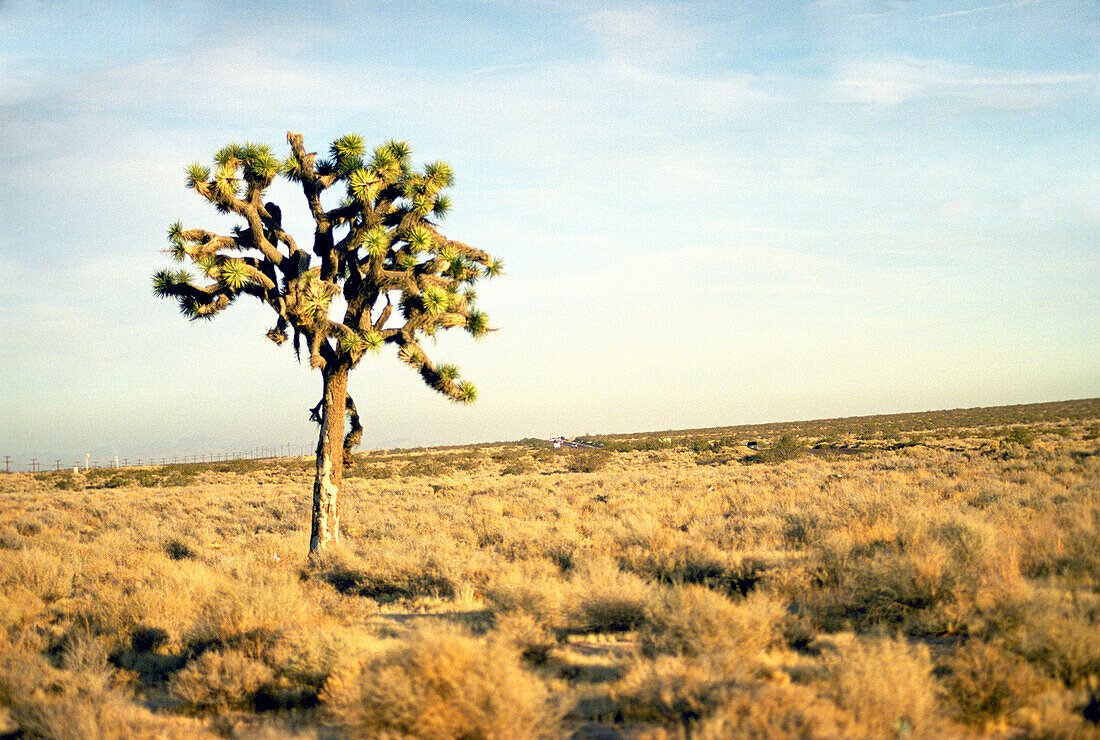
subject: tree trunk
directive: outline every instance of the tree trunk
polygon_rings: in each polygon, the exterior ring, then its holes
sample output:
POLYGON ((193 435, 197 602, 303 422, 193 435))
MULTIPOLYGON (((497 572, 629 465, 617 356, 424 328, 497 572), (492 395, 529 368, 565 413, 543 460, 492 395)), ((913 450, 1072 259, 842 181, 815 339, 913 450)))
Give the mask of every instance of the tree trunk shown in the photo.
POLYGON ((339 541, 339 501, 342 488, 344 453, 344 422, 346 407, 348 368, 339 366, 332 370, 323 369, 324 386, 319 437, 316 458, 316 473, 313 498, 310 555, 320 554, 339 541))

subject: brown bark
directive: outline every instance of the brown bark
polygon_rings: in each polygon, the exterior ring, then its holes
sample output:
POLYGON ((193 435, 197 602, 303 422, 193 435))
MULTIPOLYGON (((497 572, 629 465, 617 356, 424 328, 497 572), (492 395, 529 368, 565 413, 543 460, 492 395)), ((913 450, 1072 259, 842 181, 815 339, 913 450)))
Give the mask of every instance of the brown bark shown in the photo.
POLYGON ((317 449, 310 546, 310 555, 320 554, 339 541, 339 508, 342 485, 344 458, 344 419, 346 411, 348 367, 334 364, 334 368, 330 366, 323 369, 324 391, 320 413, 320 429, 317 449))

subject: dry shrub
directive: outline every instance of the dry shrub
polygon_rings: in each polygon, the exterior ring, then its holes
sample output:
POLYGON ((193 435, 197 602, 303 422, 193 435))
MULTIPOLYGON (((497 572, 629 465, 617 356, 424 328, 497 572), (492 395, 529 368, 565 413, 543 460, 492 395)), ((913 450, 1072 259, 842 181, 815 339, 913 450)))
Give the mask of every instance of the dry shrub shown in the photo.
POLYGON ((943 681, 949 697, 956 707, 956 716, 963 723, 983 729, 995 722, 1004 722, 1019 710, 1032 705, 1041 694, 1054 688, 1054 683, 1041 675, 1021 658, 998 647, 979 641, 972 641, 952 652, 941 661, 941 668, 946 672, 943 681))
POLYGON ((18 651, 6 652, 0 660, 0 707, 6 708, 13 737, 83 740, 89 738, 120 739, 138 737, 156 737, 165 739, 210 737, 201 726, 189 721, 155 716, 111 687, 111 671, 106 661, 106 650, 87 634, 70 636, 61 655, 61 668, 55 668, 41 655, 18 651))
POLYGON ((325 684, 321 698, 333 723, 360 737, 405 737, 449 739, 458 738, 532 738, 557 736, 557 719, 548 702, 547 688, 541 680, 521 668, 517 652, 502 641, 479 639, 444 628, 415 633, 411 639, 373 658, 351 662, 338 669, 325 684))
POLYGON ((515 475, 519 476, 526 475, 533 473, 536 469, 535 465, 532 459, 528 457, 509 460, 501 467, 501 475, 515 475))
POLYGON ((877 627, 909 627, 920 613, 950 600, 950 590, 945 575, 948 568, 948 555, 943 547, 933 545, 921 548, 921 553, 900 551, 893 546, 865 554, 846 549, 824 552, 822 568, 824 587, 811 590, 804 595, 804 602, 818 627, 828 631, 837 631, 850 627, 861 631, 877 627))
POLYGON ((998 612, 991 622, 990 632, 1002 640, 1005 648, 1022 656, 1042 671, 1057 678, 1068 686, 1078 688, 1094 687, 1100 674, 1100 641, 1096 638, 1100 627, 1100 599, 1082 594, 1074 599, 1078 604, 1062 600, 1057 594, 1038 590, 1027 601, 1007 602, 1000 605, 998 612), (1079 601, 1091 601, 1091 608, 1086 608, 1079 601))
POLYGON ((169 689, 173 695, 197 709, 242 709, 254 706, 257 692, 273 680, 274 674, 268 666, 235 650, 210 650, 188 663, 171 681, 169 689))
POLYGON ((606 468, 611 458, 610 452, 600 450, 591 452, 577 453, 570 454, 567 459, 566 468, 570 473, 593 473, 598 472, 606 468))
POLYGON ((759 578, 756 563, 736 559, 709 542, 700 542, 684 536, 673 542, 650 541, 627 546, 620 559, 624 568, 645 578, 667 583, 701 584, 733 594, 744 595, 754 587, 759 578))
POLYGON ((196 722, 184 719, 160 717, 114 693, 103 696, 91 697, 67 694, 40 698, 22 703, 11 712, 11 720, 20 729, 18 737, 57 740, 86 740, 93 738, 104 740, 129 740, 133 738, 157 738, 161 740, 192 740, 218 737, 196 722))
POLYGON ((169 558, 173 560, 194 559, 198 557, 197 549, 193 544, 188 542, 181 538, 174 537, 166 540, 163 545, 164 552, 169 558))
POLYGON ((68 596, 72 591, 75 573, 75 569, 69 558, 37 547, 33 547, 15 551, 0 550, 0 576, 4 591, 8 592, 22 588, 47 603, 68 596))
POLYGON ((780 436, 777 441, 757 454, 746 456, 743 462, 775 464, 795 459, 801 456, 805 449, 801 441, 792 434, 787 433, 780 436))
POLYGON ((692 736, 698 740, 724 740, 731 738, 773 740, 816 738, 857 737, 862 734, 852 715, 808 687, 795 684, 757 684, 739 687, 717 712, 698 726, 692 736))
POLYGON ((315 561, 312 568, 312 575, 329 583, 341 593, 371 598, 381 602, 389 602, 420 597, 453 597, 456 591, 456 579, 439 559, 432 556, 394 552, 368 560, 343 548, 334 548, 315 561))
POLYGON ((8 524, 0 528, 0 549, 13 550, 21 550, 29 544, 29 540, 13 527, 8 524))
POLYGON ((154 557, 137 555, 125 558, 111 557, 99 550, 89 553, 85 566, 84 588, 78 598, 80 617, 104 634, 116 633, 123 640, 136 629, 161 629, 168 633, 172 648, 179 649, 182 636, 200 617, 205 607, 226 584, 224 577, 214 573, 208 565, 193 560, 172 561, 158 555, 154 557))
POLYGON ((1017 731, 1017 736, 1028 738, 1100 738, 1100 730, 1096 713, 1098 700, 1094 694, 1091 705, 1081 706, 1081 701, 1071 694, 1047 692, 1031 701, 1028 706, 1018 711, 1013 717, 1013 726, 1017 731))
POLYGON ((611 559, 595 559, 584 562, 576 568, 569 585, 566 605, 565 628, 569 632, 585 633, 618 632, 632 630, 642 624, 659 599, 659 592, 656 587, 633 574, 624 572, 611 559))
POLYGON ((548 561, 540 559, 513 564, 494 575, 482 594, 483 599, 492 611, 497 614, 525 613, 546 626, 560 626, 562 622, 563 605, 566 598, 564 581, 559 577, 557 567, 548 561))
POLYGON ((318 691, 339 662, 354 649, 356 641, 340 628, 326 625, 324 629, 320 629, 318 624, 309 628, 297 630, 283 635, 277 640, 267 646, 260 657, 265 661, 282 681, 318 691))
POLYGON ((35 619, 39 616, 43 604, 39 599, 25 589, 18 589, 7 592, 0 591, 0 650, 6 642, 19 634, 35 619))
MULTIPOLYGON (((1043 433, 1025 457, 1003 461, 994 436, 940 430, 921 446, 891 452, 863 444, 861 455, 806 456, 787 464, 699 467, 688 449, 616 454, 611 469, 588 475, 563 474, 566 457, 516 454, 468 475, 446 460, 427 465, 448 478, 392 478, 383 485, 351 478, 343 521, 356 551, 306 566, 309 472, 204 473, 188 488, 61 491, 45 480, 0 475, 0 722, 0 732, 25 736, 198 736, 201 720, 149 716, 121 686, 135 686, 147 701, 164 703, 173 677, 199 700, 237 707, 178 705, 226 735, 281 731, 369 737, 433 732, 392 717, 431 713, 417 707, 476 705, 422 678, 443 671, 468 695, 495 693, 495 715, 508 716, 516 694, 545 688, 514 665, 536 668, 561 706, 578 702, 571 721, 607 724, 620 712, 622 734, 632 737, 824 736, 829 737, 1012 735, 1050 737, 1096 736, 1099 608, 1100 440, 1084 440, 1082 426, 1069 439, 1043 433), (946 710, 968 724, 923 726, 906 715, 921 681, 897 678, 920 660, 916 653, 899 658, 873 639, 860 644, 868 655, 837 657, 815 630, 849 624, 871 635, 882 630, 966 635, 973 654, 950 653, 938 663, 946 710), (493 613, 484 638, 455 648, 409 630, 411 625, 465 620, 484 605, 493 613), (367 676, 369 704, 353 681, 344 686, 345 710, 360 718, 332 731, 316 727, 320 689, 328 685, 331 699, 350 666, 367 676), (499 467, 519 459, 547 475, 499 476, 499 467), (632 629, 638 633, 564 640, 570 633, 632 629), (777 594, 796 607, 792 617, 762 594, 777 594), (780 636, 803 652, 765 649, 780 636), (431 654, 417 655, 412 643, 431 645, 431 654), (981 641, 1001 651, 980 654, 981 641)), ((435 734, 531 735, 487 718, 478 730, 453 718, 491 709, 451 710, 451 725, 435 734)), ((849 431, 800 429, 802 440, 834 434, 856 445, 849 431)), ((406 466, 409 454, 371 456, 371 465, 406 466)), ((752 436, 775 439, 777 428, 752 436)))
POLYGON ((625 677, 613 687, 613 697, 618 705, 618 713, 626 722, 659 723, 666 726, 689 728, 700 720, 710 716, 729 699, 736 686, 736 677, 710 662, 677 656, 662 655, 653 660, 637 660, 625 677))
POLYGON ((550 653, 558 644, 557 638, 547 627, 546 623, 534 615, 519 610, 498 615, 494 624, 496 634, 519 652, 521 657, 531 665, 544 665, 549 659, 550 653))
POLYGON ((257 657, 286 630, 307 624, 316 617, 316 607, 304 599, 299 582, 290 573, 274 570, 262 571, 256 570, 243 573, 240 581, 221 585, 206 601, 186 637, 193 649, 202 650, 209 646, 221 646, 241 649, 252 657, 257 657))
POLYGON ((880 628, 903 629, 915 635, 971 631, 979 627, 979 613, 1023 589, 1016 550, 1011 541, 984 522, 966 519, 959 515, 931 521, 917 520, 901 524, 895 538, 864 543, 854 542, 839 531, 822 539, 819 554, 826 588, 807 595, 806 603, 825 630, 841 629, 846 621, 859 630, 880 628))
POLYGON ((668 589, 647 614, 639 636, 643 653, 647 655, 667 654, 691 656, 713 655, 730 655, 746 661, 782 640, 782 621, 786 616, 785 603, 772 596, 758 592, 736 603, 702 586, 689 585, 668 589))
POLYGON ((1099 501, 1084 500, 1073 506, 1066 505, 1058 512, 1044 512, 1034 518, 1026 529, 1020 532, 1022 559, 1021 570, 1031 578, 1061 577, 1071 584, 1100 584, 1100 524, 1095 515, 1099 501))
POLYGON ((933 736, 937 725, 937 688, 932 673, 933 668, 927 647, 908 643, 901 639, 879 638, 857 638, 825 657, 826 682, 823 690, 876 736, 902 735, 914 731, 919 736, 933 736))

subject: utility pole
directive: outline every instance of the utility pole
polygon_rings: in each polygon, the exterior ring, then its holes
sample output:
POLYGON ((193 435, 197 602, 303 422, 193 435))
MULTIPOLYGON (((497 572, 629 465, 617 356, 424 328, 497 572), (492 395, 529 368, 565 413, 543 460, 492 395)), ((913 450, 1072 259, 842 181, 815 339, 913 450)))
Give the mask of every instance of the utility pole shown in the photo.
POLYGON ((60 471, 60 459, 56 460, 56 470, 59 471, 60 471))
POLYGON ((6 473, 10 473, 10 456, 6 455, 4 456, 5 472, 6 473))
POLYGON ((38 470, 38 463, 37 459, 32 459, 31 468, 32 466, 32 472, 37 474, 38 470))

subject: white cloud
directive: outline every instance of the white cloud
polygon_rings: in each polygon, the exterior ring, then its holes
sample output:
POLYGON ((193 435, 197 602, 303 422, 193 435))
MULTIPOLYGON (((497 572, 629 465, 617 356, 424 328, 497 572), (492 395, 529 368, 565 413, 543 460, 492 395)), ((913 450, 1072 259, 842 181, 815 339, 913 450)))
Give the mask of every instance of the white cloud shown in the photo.
POLYGON ((313 71, 304 65, 264 52, 265 64, 255 68, 237 63, 251 55, 251 50, 238 47, 206 47, 181 56, 148 61, 129 66, 101 70, 84 76, 71 94, 71 100, 96 108, 143 108, 158 106, 178 116, 198 116, 210 120, 247 113, 263 122, 297 116, 323 102, 326 110, 372 107, 380 102, 372 93, 375 87, 362 84, 364 73, 330 66, 323 72, 313 71))
POLYGON ((759 78, 749 73, 726 73, 706 77, 690 74, 657 71, 626 63, 617 63, 611 69, 622 81, 645 91, 647 105, 667 110, 675 110, 688 119, 701 115, 728 118, 739 117, 759 111, 763 106, 779 102, 777 97, 764 89, 759 78))
POLYGON ((839 65, 832 86, 838 98, 843 101, 895 105, 919 98, 941 97, 965 100, 984 107, 999 108, 1036 107, 1059 97, 1093 94, 1100 75, 1089 73, 1055 73, 985 68, 933 59, 922 59, 910 56, 899 56, 880 60, 847 62, 839 65))
POLYGON ((0 106, 19 105, 40 98, 58 83, 60 76, 49 72, 39 66, 35 66, 9 56, 0 55, 0 106))
POLYGON ((593 37, 604 58, 652 67, 661 67, 680 64, 694 59, 701 47, 709 38, 709 32, 691 23, 686 15, 675 4, 637 4, 629 7, 604 9, 582 16, 579 22, 593 37))
POLYGON ((939 13, 923 16, 916 20, 939 20, 943 19, 961 17, 993 11, 1018 9, 1027 6, 1047 2, 1050 0, 1015 0, 1011 2, 1002 2, 979 7, 939 13))

